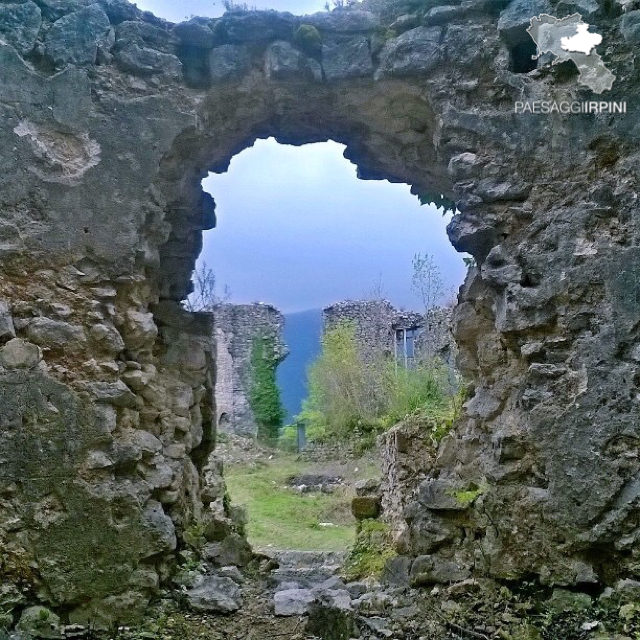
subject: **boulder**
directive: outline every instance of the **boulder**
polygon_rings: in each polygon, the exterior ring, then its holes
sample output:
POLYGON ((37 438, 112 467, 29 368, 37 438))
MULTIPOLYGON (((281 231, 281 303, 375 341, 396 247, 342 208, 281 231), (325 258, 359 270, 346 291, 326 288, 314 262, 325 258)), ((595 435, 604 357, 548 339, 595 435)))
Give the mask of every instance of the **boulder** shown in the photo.
POLYGON ((0 365, 9 369, 32 368, 38 365, 42 358, 42 352, 38 346, 18 338, 14 338, 5 344, 0 351, 0 365))
POLYGON ((232 79, 237 79, 241 77, 250 70, 251 62, 250 52, 247 47, 240 45, 222 45, 212 50, 209 56, 209 62, 210 78, 213 83, 221 82, 232 79))
POLYGON ((559 614, 565 612, 571 612, 583 610, 590 608, 593 603, 592 598, 586 593, 575 592, 563 589, 554 589, 552 594, 546 604, 549 610, 559 614))
POLYGON ((307 589, 288 589, 276 592, 274 598, 274 607, 275 615, 280 616, 291 616, 302 615, 308 612, 311 605, 314 601, 315 597, 311 591, 307 589))
POLYGON ((28 326, 27 333, 29 340, 40 346, 47 348, 73 350, 86 342, 86 338, 84 330, 81 326, 43 317, 32 319, 28 326))
POLYGON ((130 44, 135 44, 142 48, 149 48, 157 50, 167 54, 173 54, 179 41, 174 33, 155 25, 140 21, 124 21, 116 27, 116 39, 117 47, 120 48, 130 44))
POLYGON ((367 77, 373 74, 374 68, 367 38, 362 35, 344 38, 333 38, 322 45, 322 65, 327 80, 331 81, 357 77, 367 77))
POLYGON ((501 13, 498 22, 498 30, 500 34, 511 46, 527 40, 533 42, 526 30, 530 25, 531 18, 543 13, 551 14, 552 10, 552 6, 548 0, 513 0, 501 13))
POLYGON ((99 47, 108 47, 111 26, 107 15, 99 5, 95 4, 69 14, 56 21, 47 34, 45 42, 45 48, 46 54, 56 66, 61 67, 67 64, 82 65, 95 64, 99 47))
POLYGON ((188 605, 193 611, 208 613, 231 613, 238 610, 242 605, 241 591, 237 583, 230 577, 210 576, 206 576, 198 586, 187 591, 186 596, 188 605))
POLYGON ((439 64, 442 55, 440 46, 441 34, 441 27, 418 27, 405 32, 400 36, 387 42, 380 53, 380 66, 375 78, 394 77, 419 76, 427 74, 439 64))
POLYGON ((0 37, 13 47, 23 56, 29 53, 33 50, 42 23, 41 10, 33 1, 29 0, 27 2, 14 4, 0 4, 0 37))
POLYGON ((265 73, 269 79, 290 81, 295 80, 304 81, 315 80, 319 82, 322 80, 322 70, 319 63, 309 58, 293 47, 290 43, 283 41, 278 41, 271 44, 267 49, 265 57, 265 73))

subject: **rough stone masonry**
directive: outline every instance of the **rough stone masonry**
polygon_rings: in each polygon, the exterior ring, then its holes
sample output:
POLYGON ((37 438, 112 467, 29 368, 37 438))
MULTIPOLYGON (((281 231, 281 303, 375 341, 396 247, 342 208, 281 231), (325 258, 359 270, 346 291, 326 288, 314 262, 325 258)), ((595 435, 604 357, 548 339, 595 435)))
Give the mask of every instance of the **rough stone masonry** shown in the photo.
POLYGON ((298 145, 330 139, 344 143, 362 178, 406 182, 421 196, 443 195, 457 204, 449 235, 456 249, 472 253, 477 265, 462 288, 453 318, 459 368, 471 383, 464 416, 441 444, 406 515, 414 543, 407 556, 411 572, 425 582, 476 573, 509 579, 535 575, 546 583, 578 585, 640 576, 639 245, 638 173, 640 165, 637 45, 640 39, 640 14, 634 1, 458 0, 407 14, 401 2, 366 0, 360 8, 300 17, 272 12, 235 13, 173 25, 138 10, 124 0, 1 0, 0 19, 0 573, 12 596, 14 615, 27 603, 46 602, 72 621, 128 619, 135 616, 173 570, 188 527, 212 521, 220 539, 225 512, 219 469, 204 466, 214 443, 211 318, 181 310, 204 230, 215 226, 214 201, 200 188, 207 171, 224 171, 233 156, 263 136, 298 145), (523 64, 524 30, 532 13, 565 14, 577 10, 598 27, 604 63, 618 77, 607 99, 629 101, 625 116, 513 114, 516 99, 591 98, 589 90, 577 84, 573 67, 523 64), (474 486, 482 489, 473 501, 454 503, 451 493, 474 486))
POLYGON ((252 352, 255 339, 266 339, 264 346, 266 350, 260 355, 276 367, 289 353, 282 336, 285 320, 284 316, 272 305, 261 303, 252 304, 221 304, 216 307, 214 315, 214 323, 216 350, 216 374, 215 389, 216 423, 219 431, 254 438, 258 435, 258 428, 252 408, 250 395, 251 391, 252 352))

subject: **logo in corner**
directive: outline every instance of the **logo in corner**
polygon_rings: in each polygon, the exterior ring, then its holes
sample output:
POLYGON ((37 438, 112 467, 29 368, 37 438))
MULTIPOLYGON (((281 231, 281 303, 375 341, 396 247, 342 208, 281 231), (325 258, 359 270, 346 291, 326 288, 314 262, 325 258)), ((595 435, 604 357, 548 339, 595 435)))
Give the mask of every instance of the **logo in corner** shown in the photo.
POLYGON ((595 51, 595 47, 602 42, 602 35, 588 31, 590 25, 584 22, 580 14, 576 13, 561 19, 545 14, 530 19, 530 26, 527 31, 537 46, 538 51, 536 59, 547 53, 553 54, 554 58, 551 64, 554 65, 571 60, 576 66, 579 72, 578 83, 590 88, 595 94, 600 94, 611 89, 616 77, 604 64, 600 55, 595 51))

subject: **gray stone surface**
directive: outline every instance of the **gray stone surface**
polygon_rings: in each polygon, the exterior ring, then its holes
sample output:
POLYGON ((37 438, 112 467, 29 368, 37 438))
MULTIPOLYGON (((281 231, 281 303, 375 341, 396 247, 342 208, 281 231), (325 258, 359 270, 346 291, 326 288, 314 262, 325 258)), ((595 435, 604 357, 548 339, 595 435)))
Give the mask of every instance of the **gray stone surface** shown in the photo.
POLYGON ((32 51, 39 33, 42 21, 40 8, 30 0, 26 2, 18 3, 0 4, 0 35, 23 56, 32 51))
POLYGON ((274 611, 277 616, 293 616, 302 615, 308 612, 312 603, 314 602, 315 597, 311 591, 307 589, 287 589, 276 592, 274 598, 274 611))
POLYGON ((509 4, 501 13, 498 22, 498 32, 511 44, 530 40, 530 36, 526 33, 526 29, 530 26, 530 19, 544 13, 549 14, 553 13, 551 3, 547 0, 512 0, 509 4))
POLYGON ((115 59, 120 68, 135 75, 146 76, 161 74, 169 77, 178 78, 182 76, 182 64, 176 56, 160 52, 147 47, 141 47, 134 43, 130 43, 118 49, 115 59))
POLYGON ((192 589, 188 590, 186 595, 188 606, 195 611, 207 613, 230 613, 238 610, 242 605, 242 598, 240 589, 235 581, 228 577, 206 576, 200 585, 192 589))
POLYGON ((320 82, 322 79, 322 70, 320 64, 296 49, 289 43, 285 41, 277 41, 268 46, 265 58, 265 73, 267 77, 274 80, 297 81, 315 81, 320 82))
POLYGON ((6 302, 0 300, 0 341, 5 341, 15 337, 15 330, 12 317, 9 306, 6 302))
POLYGON ((240 78, 250 69, 251 62, 249 49, 245 46, 231 45, 222 45, 212 50, 209 59, 210 76, 213 83, 240 78))
POLYGON ((373 74, 374 69, 368 39, 364 36, 354 36, 349 38, 334 39, 324 42, 322 46, 322 65, 327 81, 341 80, 346 78, 367 77, 373 74))
POLYGON ((109 34, 111 27, 108 17, 99 5, 95 4, 62 17, 53 24, 46 37, 46 55, 58 66, 63 66, 69 63, 79 65, 89 65, 95 63, 99 47, 105 47, 109 42, 109 34))
POLYGON ((386 77, 401 77, 425 75, 438 65, 442 54, 440 44, 442 32, 440 27, 418 27, 405 32, 400 36, 387 42, 380 53, 380 66, 375 77, 379 79, 386 77))
POLYGON ((39 606, 33 606, 24 610, 17 625, 17 630, 25 633, 36 638, 49 639, 61 639, 63 636, 59 617, 49 609, 39 606))
POLYGON ((640 43, 640 10, 631 11, 623 15, 620 24, 620 31, 625 41, 632 45, 640 43))

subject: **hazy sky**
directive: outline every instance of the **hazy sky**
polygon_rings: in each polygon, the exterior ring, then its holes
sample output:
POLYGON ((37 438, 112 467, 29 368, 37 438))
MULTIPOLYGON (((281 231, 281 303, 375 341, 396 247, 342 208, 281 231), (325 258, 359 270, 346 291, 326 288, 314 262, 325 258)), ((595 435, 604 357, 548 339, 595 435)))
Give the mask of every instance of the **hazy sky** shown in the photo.
MULTIPOLYGON (((183 21, 193 15, 213 17, 220 16, 224 11, 221 0, 183 0, 179 2, 172 0, 136 0, 135 3, 140 9, 152 11, 156 16, 175 22, 183 21)), ((249 5, 262 9, 275 9, 281 11, 288 11, 298 15, 302 15, 323 10, 326 0, 248 0, 249 5)))
POLYGON ((411 290, 412 258, 416 252, 430 252, 441 266, 447 290, 461 285, 466 271, 462 258, 449 243, 444 229, 450 217, 431 207, 420 206, 418 199, 410 194, 408 186, 380 181, 357 180, 355 166, 341 156, 345 146, 330 142, 295 147, 279 144, 271 139, 260 141, 234 158, 227 173, 209 175, 202 185, 217 201, 218 227, 204 234, 205 245, 201 259, 216 273, 218 284, 230 286, 233 302, 270 302, 286 312, 322 307, 338 300, 361 298, 372 289, 380 277, 388 297, 395 305, 418 309, 421 305, 411 290))

